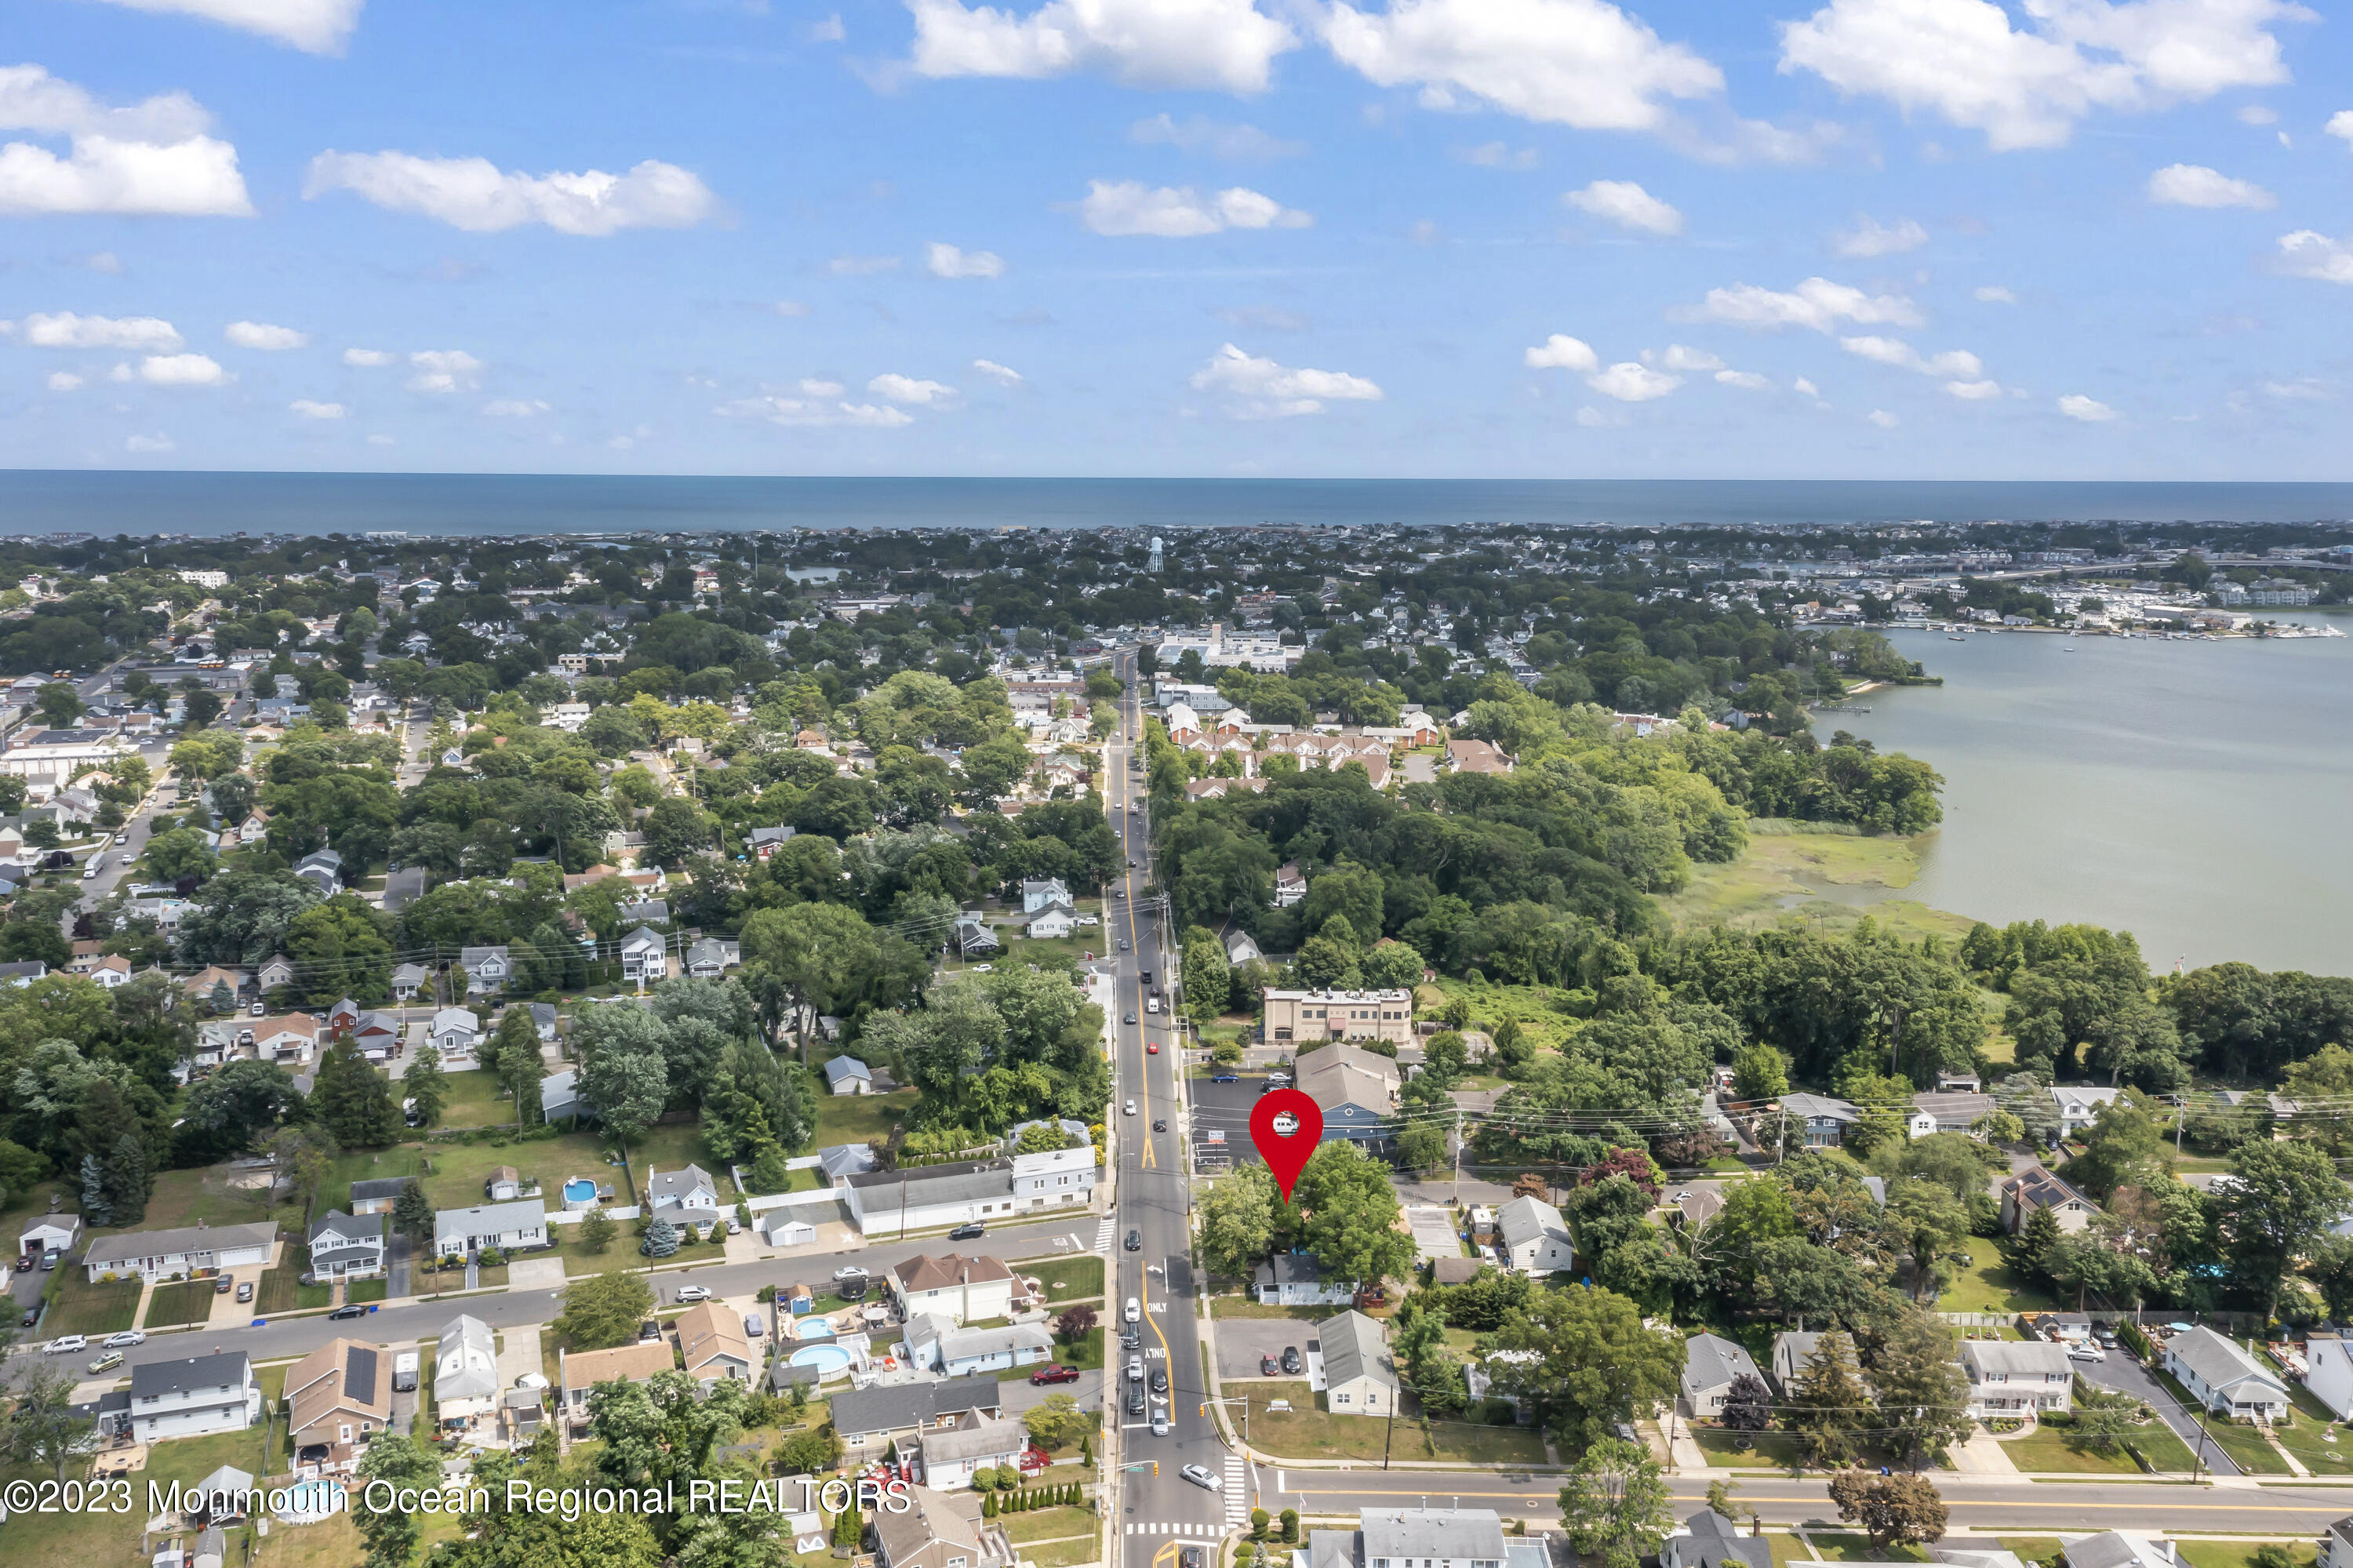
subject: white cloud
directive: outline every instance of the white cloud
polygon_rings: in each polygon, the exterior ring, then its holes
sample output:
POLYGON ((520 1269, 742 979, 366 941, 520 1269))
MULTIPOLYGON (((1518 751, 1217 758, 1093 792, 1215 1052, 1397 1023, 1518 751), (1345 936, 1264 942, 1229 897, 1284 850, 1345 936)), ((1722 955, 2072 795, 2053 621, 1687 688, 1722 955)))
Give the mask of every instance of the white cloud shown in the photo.
POLYGON ((2211 167, 2177 163, 2152 173, 2147 184, 2147 195, 2151 203, 2201 208, 2236 207, 2266 210, 2277 206, 2274 195, 2251 182, 2224 175, 2211 167))
POLYGON ((1289 26, 1260 13, 1252 0, 1051 0, 1025 17, 987 5, 968 10, 959 0, 908 0, 916 25, 911 68, 920 75, 934 78, 969 76, 1040 79, 1081 71, 1100 72, 1132 87, 1205 89, 1250 94, 1267 90, 1273 58, 1297 46, 1298 37, 1289 26))
POLYGON ((1250 355, 1229 342, 1189 380, 1194 390, 1222 394, 1229 399, 1229 409, 1237 418, 1261 418, 1300 416, 1322 411, 1327 400, 1379 401, 1386 395, 1372 380, 1343 372, 1282 366, 1272 359, 1250 355))
POLYGON ((0 68, 0 128, 69 139, 66 156, 31 142, 13 142, 0 147, 0 214, 137 214, 164 216, 249 216, 252 211, 233 146, 206 135, 212 117, 185 92, 161 94, 129 107, 110 107, 76 84, 55 78, 38 65, 0 68))
POLYGON ((1926 229, 1915 219, 1905 218, 1889 227, 1881 224, 1868 215, 1859 215, 1853 227, 1832 235, 1832 248, 1840 257, 1864 259, 1907 252, 1925 245, 1929 238, 1926 229))
POLYGON ((1192 187, 1147 187, 1139 182, 1111 182, 1091 180, 1089 195, 1077 207, 1082 221, 1094 233, 1109 237, 1187 238, 1217 233, 1234 228, 1304 228, 1314 221, 1308 214, 1286 208, 1268 196, 1243 187, 1232 187, 1205 198, 1192 187))
POLYGON ((2353 244, 2306 228, 2284 236, 2278 241, 2280 269, 2291 275, 2353 286, 2353 244))
POLYGON ((2325 133, 2346 141, 2349 146, 2353 146, 2353 109, 2335 112, 2326 123, 2325 133))
POLYGON ((2115 420, 2120 417, 2117 411, 2106 405, 2084 395, 2073 394, 2061 397, 2057 401, 2060 411, 2069 418, 2084 422, 2104 422, 2115 420))
POLYGON ((1660 127, 1668 116, 1662 100, 1702 98, 1721 91, 1725 79, 1716 67, 1683 46, 1662 42, 1650 27, 1605 0, 1390 0, 1385 14, 1371 15, 1342 3, 1332 4, 1317 17, 1322 37, 1335 57, 1379 86, 1419 85, 1424 106, 1442 110, 1482 102, 1525 119, 1591 130, 1646 130, 1660 127))
POLYGON ((717 213, 717 199, 696 175, 672 164, 648 159, 620 175, 596 170, 533 175, 501 170, 485 158, 429 158, 399 152, 349 154, 328 151, 311 159, 302 191, 307 200, 337 189, 351 191, 382 208, 427 217, 471 232, 493 232, 536 223, 575 236, 606 236, 629 228, 691 228, 717 213))
POLYGON ((1652 400, 1669 395, 1682 384, 1680 377, 1657 371, 1637 362, 1620 362, 1587 377, 1587 386, 1620 402, 1640 402, 1652 400))
POLYGON ((1922 111, 1985 133, 1989 146, 1999 151, 2063 144, 2078 122, 2096 111, 2141 111, 2206 99, 2230 88, 2274 86, 2288 79, 2278 41, 2268 29, 2280 21, 2310 19, 2312 14, 2287 0, 2036 0, 2023 5, 2031 29, 2015 29, 2010 13, 1993 0, 1832 0, 1807 19, 1781 25, 1781 70, 1811 70, 1844 93, 1883 97, 1908 112, 1922 111))
POLYGON ((1525 171, 1537 166, 1540 158, 1534 148, 1513 149, 1504 143, 1498 141, 1460 150, 1456 154, 1461 161, 1475 166, 1525 171))
POLYGON ((1683 215, 1672 205, 1650 195, 1641 185, 1630 181, 1596 180, 1580 189, 1564 194, 1564 203, 1628 229, 1660 236, 1680 235, 1684 226, 1683 215))
POLYGON ((1883 409, 1875 409, 1867 416, 1868 421, 1882 429, 1892 429, 1897 427, 1901 422, 1896 415, 1883 409))
POLYGON ((1166 111, 1156 116, 1135 122, 1129 130, 1131 139, 1140 143, 1170 145, 1187 152, 1201 152, 1225 162, 1267 162, 1306 153, 1306 143, 1282 139, 1248 123, 1224 123, 1196 115, 1179 122, 1166 111))
POLYGON ((102 250, 92 253, 82 263, 92 271, 108 275, 121 275, 125 270, 124 265, 117 255, 111 251, 102 250))
POLYGON ((108 0, 112 4, 141 11, 190 16, 269 37, 309 53, 340 55, 358 22, 364 0, 108 0))
POLYGON ((494 418, 531 418, 552 411, 552 406, 543 400, 534 399, 504 398, 493 400, 484 405, 480 411, 485 416, 494 418))
POLYGON ((1792 389, 1807 397, 1820 398, 1820 393, 1816 385, 1807 378, 1799 377, 1793 381, 1792 389))
POLYGON ((886 373, 871 377, 865 390, 895 404, 925 407, 938 407, 953 401, 956 396, 955 388, 933 380, 914 378, 892 373, 886 373))
POLYGON ((1971 401, 1985 400, 2000 397, 2003 389, 1998 382, 1989 379, 1947 381, 1944 389, 1950 395, 1959 399, 1971 401))
POLYGON ((1550 334, 1543 345, 1527 348, 1524 353, 1524 365, 1530 368, 1552 368, 1580 372, 1590 372, 1599 368, 1599 358, 1594 350, 1582 340, 1564 334, 1550 334))
POLYGON ((1972 291, 1972 297, 1978 302, 2006 304, 2017 303, 2017 297, 2013 291, 2007 287, 1999 285, 1981 285, 1972 291))
POLYGON ((201 354, 185 353, 169 355, 150 355, 142 360, 138 372, 140 378, 151 385, 171 387, 205 387, 224 385, 235 379, 218 363, 201 354))
POLYGON ((153 436, 134 434, 125 440, 125 450, 133 453, 167 453, 175 450, 175 445, 170 437, 160 433, 153 436))
POLYGON ((843 427, 893 429, 913 423, 912 417, 900 408, 870 404, 856 404, 827 398, 766 395, 737 399, 719 406, 715 411, 723 417, 757 418, 786 428, 843 427))
POLYGON ((1720 384, 1754 391, 1771 390, 1773 384, 1770 379, 1758 373, 1723 369, 1715 373, 1714 379, 1720 384))
POLYGON ((945 279, 993 279, 1002 275, 1005 264, 996 253, 985 250, 965 252, 955 245, 934 242, 928 246, 927 267, 933 275, 945 279))
POLYGON ((395 363, 397 356, 386 351, 353 347, 345 349, 342 356, 343 362, 348 366, 366 368, 385 366, 395 363))
POLYGON ((302 418, 315 420, 334 420, 345 418, 348 412, 346 406, 339 402, 326 402, 299 397, 289 405, 290 411, 302 418))
POLYGON ((77 374, 64 371, 50 373, 47 379, 47 385, 49 390, 59 392, 69 392, 79 389, 84 385, 84 377, 77 374))
POLYGON ((828 270, 835 276, 866 276, 899 270, 901 260, 895 256, 869 256, 843 255, 832 258, 828 264, 828 270))
POLYGON ((184 338, 169 322, 151 317, 123 317, 84 316, 70 313, 28 314, 18 328, 29 346, 73 349, 109 349, 136 351, 170 351, 183 346, 184 338))
MULTIPOLYGON (((811 42, 841 42, 846 40, 846 29, 839 15, 835 13, 809 26, 805 36, 811 42)), ((630 444, 627 438, 617 438, 624 446, 630 444)))
POLYGON ((311 340, 309 334, 283 326, 243 321, 229 323, 225 330, 225 337, 234 345, 259 351, 287 351, 307 346, 311 340))
POLYGON ((1670 372, 1683 373, 1701 373, 1719 371, 1725 368, 1725 362, 1717 355, 1710 352, 1680 344, 1670 344, 1662 355, 1658 356, 1658 363, 1670 372))
POLYGON ((459 350, 417 351, 407 356, 416 372, 406 384, 409 390, 439 395, 468 389, 477 385, 484 363, 466 351, 459 350))
POLYGON ((1922 317, 1911 300, 1898 295, 1869 296, 1859 289, 1817 277, 1806 279, 1789 291, 1778 291, 1746 283, 1709 291, 1700 305, 1677 313, 1681 319, 1718 322, 1768 330, 1795 325, 1827 333, 1841 321, 1861 324, 1920 325, 1922 317))
POLYGON ((1922 355, 1913 345, 1901 340, 1875 334, 1841 337, 1841 345, 1849 352, 1878 363, 1937 377, 1974 380, 1981 375, 1982 366, 1977 355, 1966 350, 1952 350, 1932 355, 1922 355))
POLYGON ((797 389, 805 397, 817 398, 838 397, 847 389, 842 383, 822 379, 804 377, 797 384, 797 389))
POLYGON ((1021 386, 1025 379, 1020 373, 1008 366, 985 358, 972 360, 971 368, 1007 387, 1021 386))

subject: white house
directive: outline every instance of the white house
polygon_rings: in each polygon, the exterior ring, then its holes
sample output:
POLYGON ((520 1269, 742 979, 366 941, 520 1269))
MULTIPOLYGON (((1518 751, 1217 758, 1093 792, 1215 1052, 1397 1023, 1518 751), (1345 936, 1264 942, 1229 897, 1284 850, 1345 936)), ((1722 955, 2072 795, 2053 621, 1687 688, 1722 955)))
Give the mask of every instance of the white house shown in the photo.
POLYGON ((504 945, 461 948, 459 961, 469 980, 470 990, 478 992, 494 991, 503 988, 513 974, 509 948, 504 945))
POLYGON ((1722 1414, 1734 1380, 1743 1375, 1760 1376, 1758 1370, 1746 1349, 1738 1343, 1710 1333, 1699 1333, 1686 1339, 1687 1361, 1681 1380, 1682 1393, 1694 1418, 1713 1418, 1722 1414))
POLYGON ((1299 1568, 1521 1568, 1524 1563, 1542 1564, 1547 1555, 1542 1541, 1531 1536, 1532 1545, 1514 1546, 1505 1538, 1500 1517, 1493 1510, 1363 1509, 1357 1530, 1316 1530, 1307 1533, 1308 1547, 1291 1555, 1299 1568))
POLYGON ((1046 1329, 1033 1325, 1007 1325, 987 1328, 963 1328, 943 1314, 924 1312, 910 1316, 902 1331, 902 1356, 913 1366, 950 1377, 978 1375, 1050 1361, 1054 1342, 1046 1329))
POLYGON ((1378 1321, 1351 1308, 1318 1324, 1317 1330, 1329 1408, 1332 1414, 1385 1416, 1394 1414, 1399 1383, 1387 1349, 1384 1328, 1378 1321))
POLYGON ((2116 1102, 2121 1092, 2119 1088, 2082 1086, 2053 1086, 2048 1090, 2056 1107, 2063 1133, 2067 1136, 2078 1135, 2091 1128, 2100 1107, 2116 1102))
POLYGON ((2071 1234, 2087 1229, 2096 1210, 2091 1200, 2038 1163, 2000 1183, 2000 1212, 2004 1229, 2015 1234, 2036 1210, 2050 1210, 2062 1232, 2071 1234))
POLYGON ((863 1061, 843 1054, 823 1063, 823 1070, 828 1079, 830 1094, 836 1096, 870 1094, 873 1092, 871 1070, 863 1061))
POLYGON ((1497 1218, 1500 1244, 1511 1267, 1524 1274, 1540 1274, 1569 1269, 1575 1257, 1572 1234, 1557 1208, 1535 1197, 1523 1195, 1501 1206, 1497 1218))
POLYGON ((620 953, 623 979, 628 982, 649 982, 668 978, 668 962, 665 938, 647 926, 640 926, 621 941, 620 953))
POLYGON ((727 969, 740 967, 740 944, 733 940, 705 937, 690 945, 683 957, 685 971, 692 979, 720 979, 727 969))
POLYGON ((1017 1465, 1020 1454, 1029 1446, 1027 1429, 1020 1422, 972 1415, 949 1427, 926 1429, 895 1440, 893 1447, 902 1462, 911 1459, 919 1467, 923 1484, 941 1491, 969 1488, 974 1472, 980 1468, 1002 1468, 1017 1465))
POLYGON ((2212 1412, 2241 1421, 2276 1420, 2285 1416, 2291 1401, 2283 1379, 2267 1370, 2235 1341, 2205 1328, 2197 1327, 2171 1336, 2164 1344, 2162 1361, 2165 1370, 2181 1383, 2189 1393, 2212 1412))
POLYGON ((313 1224, 308 1235, 311 1273, 319 1279, 360 1279, 375 1277, 385 1272, 385 1221, 382 1214, 355 1216, 331 1209, 313 1224))
POLYGON ((493 1248, 502 1252, 546 1246, 549 1241, 543 1200, 535 1198, 438 1211, 435 1217, 435 1245, 438 1256, 457 1256, 493 1248))
POLYGON ((1009 1160, 952 1162, 889 1171, 878 1171, 845 1177, 840 1183, 844 1202, 862 1234, 871 1237, 944 1227, 1012 1214, 1015 1208, 1012 1171, 1009 1160))
POLYGON ((2307 1332, 2306 1387, 2342 1419, 2353 1418, 2353 1344, 2332 1330, 2315 1329, 2307 1332))
POLYGON ((1074 903, 1071 891, 1061 879, 1025 879, 1022 885, 1023 913, 1032 914, 1056 904, 1068 906, 1074 903))
POLYGON ((1968 1414, 1976 1418, 2013 1415, 2031 1411, 2066 1411, 2072 1407, 2073 1370, 2063 1345, 2049 1340, 1966 1340, 1959 1345, 1960 1362, 1968 1384, 1968 1414))
POLYGON ((410 962, 396 967, 390 974, 390 986, 395 1001, 407 1001, 432 983, 432 972, 424 966, 410 962))
POLYGON ((714 1179, 698 1165, 691 1163, 679 1171, 649 1173, 648 1195, 650 1213, 676 1223, 709 1224, 722 1217, 719 1196, 714 1179))
POLYGON ((1012 1156, 1013 1192, 1017 1209, 1039 1209, 1089 1202, 1096 1181, 1095 1149, 1091 1142, 1080 1147, 1012 1156))
POLYGON ((1069 937, 1076 927, 1074 909, 1067 903, 1047 906, 1029 915, 1026 918, 1024 935, 1029 938, 1057 939, 1069 937))
POLYGON ((1323 1279, 1315 1258, 1304 1254, 1283 1253, 1261 1265, 1254 1277, 1255 1293, 1261 1304, 1288 1306, 1345 1305, 1354 1298, 1355 1281, 1323 1279))
POLYGON ((19 1235, 19 1255, 39 1256, 50 1252, 68 1253, 76 1245, 81 1230, 81 1218, 76 1214, 58 1213, 37 1217, 26 1222, 19 1235))
POLYGON ((169 1361, 139 1363, 132 1368, 127 1418, 133 1436, 142 1442, 247 1429, 261 1415, 262 1393, 253 1376, 249 1358, 240 1351, 169 1361))
POLYGON ((908 1320, 925 1313, 959 1324, 1012 1317, 1015 1296, 1022 1294, 1014 1273, 1001 1260, 989 1255, 965 1256, 951 1254, 936 1257, 916 1256, 892 1266, 886 1277, 908 1320))
POLYGON ((122 1233, 96 1239, 82 1260, 90 1281, 95 1284, 107 1275, 160 1279, 174 1275, 188 1278, 202 1271, 268 1266, 277 1234, 277 1226, 269 1222, 122 1233))
POLYGON ((1997 1107, 1991 1096, 1970 1092, 1917 1093, 1907 1115, 1907 1132, 1915 1140, 1943 1132, 1970 1133, 1978 1121, 1997 1107))
POLYGON ((2332 1522, 2324 1537, 2316 1568, 2353 1568, 2353 1514, 2332 1522))
POLYGON ((489 1327, 478 1319, 461 1314, 445 1325, 438 1337, 433 1390, 438 1420, 445 1425, 471 1419, 495 1409, 500 1392, 494 1336, 489 1327))

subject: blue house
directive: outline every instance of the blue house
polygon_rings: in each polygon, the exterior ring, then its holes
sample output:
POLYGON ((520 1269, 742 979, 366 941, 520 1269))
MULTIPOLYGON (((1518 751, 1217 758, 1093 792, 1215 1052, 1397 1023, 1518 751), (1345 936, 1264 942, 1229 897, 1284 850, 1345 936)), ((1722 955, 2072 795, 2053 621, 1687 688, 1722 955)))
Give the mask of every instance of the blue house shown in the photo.
POLYGON ((1391 1138, 1401 1078, 1395 1060, 1343 1042, 1334 1042, 1298 1056, 1295 1070, 1298 1087, 1316 1102, 1324 1116, 1323 1140, 1345 1139, 1373 1150, 1384 1148, 1391 1138))

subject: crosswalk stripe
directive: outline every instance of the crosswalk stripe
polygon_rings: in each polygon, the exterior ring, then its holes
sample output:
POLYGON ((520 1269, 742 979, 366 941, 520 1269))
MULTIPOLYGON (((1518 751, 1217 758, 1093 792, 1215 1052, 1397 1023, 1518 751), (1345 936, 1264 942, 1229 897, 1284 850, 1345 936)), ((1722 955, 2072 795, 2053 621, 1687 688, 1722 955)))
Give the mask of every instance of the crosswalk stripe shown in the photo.
POLYGON ((1108 1251, 1114 1236, 1115 1222, 1113 1217, 1106 1215, 1100 1219, 1093 1246, 1095 1251, 1108 1251))

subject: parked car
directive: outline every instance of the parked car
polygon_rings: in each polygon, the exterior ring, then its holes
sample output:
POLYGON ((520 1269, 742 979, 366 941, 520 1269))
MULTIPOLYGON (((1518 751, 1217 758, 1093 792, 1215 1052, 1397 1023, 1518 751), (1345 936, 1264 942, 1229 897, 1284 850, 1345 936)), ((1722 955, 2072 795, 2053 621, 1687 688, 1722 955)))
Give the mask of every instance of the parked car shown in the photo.
POLYGON ((86 1336, 79 1334, 69 1334, 48 1341, 43 1348, 44 1354, 60 1354, 79 1352, 88 1348, 89 1341, 86 1336))
POLYGON ((235 1293, 235 1299, 239 1303, 250 1303, 254 1298, 255 1287, 253 1282, 248 1281, 237 1283, 235 1293))
POLYGON ((977 1239, 986 1234, 986 1225, 978 1222, 970 1222, 953 1228, 947 1234, 947 1240, 962 1240, 977 1239))
POLYGON ((39 1317, 39 1308, 37 1305, 25 1309, 20 1318, 20 1328, 28 1329, 34 1327, 39 1317))
POLYGON ((40 1263, 40 1267, 43 1272, 50 1272, 55 1270, 63 1258, 63 1254, 61 1250, 53 1249, 44 1252, 40 1263))
POLYGON ((844 1281, 853 1279, 863 1279, 868 1277, 869 1271, 861 1266, 849 1265, 837 1269, 832 1277, 835 1281, 844 1281))
POLYGON ((1029 1382, 1033 1386, 1077 1383, 1081 1376, 1079 1369, 1057 1364, 1050 1364, 1035 1370, 1029 1374, 1029 1382))
POLYGON ((229 1293, 235 1287, 234 1276, 221 1275, 216 1277, 214 1287, 216 1295, 229 1293))
POLYGON ((1303 1361, 1296 1346, 1286 1346, 1282 1353, 1282 1367, 1285 1372, 1293 1375, 1299 1375, 1303 1370, 1303 1361))
POLYGON ((2105 1326, 2099 1326, 2093 1330, 2093 1336, 2096 1342, 2105 1349, 2113 1351, 2118 1349, 2120 1345, 2119 1338, 2114 1330, 2105 1326))
POLYGON ((1230 1072, 1222 1071, 1212 1075, 1211 1082, 1218 1084, 1235 1084, 1240 1082, 1239 1075, 1230 1072))
POLYGON ((681 1303, 692 1303, 709 1301, 712 1295, 707 1287, 697 1285, 685 1285, 678 1287, 675 1293, 675 1299, 681 1303))
POLYGON ((1180 1472, 1184 1478, 1208 1490, 1218 1492, 1222 1490, 1222 1478, 1203 1466, 1197 1464, 1189 1464, 1183 1467, 1180 1472))
POLYGON ((1124 1321, 1132 1324, 1140 1322, 1140 1305, 1137 1298, 1132 1297, 1125 1299, 1124 1310, 1124 1321))
POLYGON ((2067 1351, 2068 1360, 2079 1361, 2095 1363, 2104 1361, 2108 1358, 2105 1350, 2095 1344, 2085 1343, 2070 1347, 2067 1351))
POLYGON ((112 1371, 121 1365, 124 1358, 120 1351, 108 1351, 88 1364, 88 1373, 94 1375, 112 1371))
POLYGON ((132 1330, 121 1331, 109 1336, 101 1342, 102 1348, 116 1349, 134 1347, 143 1343, 146 1338, 143 1331, 132 1330))
POLYGON ((638 1327, 637 1337, 639 1342, 649 1342, 661 1339, 661 1330, 658 1321, 650 1319, 641 1321, 638 1327))
POLYGON ((1141 1355, 1134 1355, 1129 1358, 1126 1368, 1126 1377, 1131 1382, 1141 1382, 1145 1376, 1145 1366, 1141 1355))
POLYGON ((1140 1250, 1141 1245, 1140 1230, 1130 1229, 1126 1234, 1124 1241, 1124 1250, 1132 1252, 1140 1250))
POLYGON ((1271 1353, 1261 1355, 1261 1375, 1271 1377, 1279 1375, 1281 1369, 1276 1357, 1271 1353))
POLYGON ((1126 1403, 1127 1414, 1140 1416, 1145 1413, 1145 1396, 1140 1384, 1131 1387, 1126 1403))
POLYGON ((1164 1365, 1155 1365, 1150 1372, 1149 1384, 1152 1392, 1160 1394, 1166 1394, 1169 1391, 1169 1380, 1167 1371, 1164 1365))
POLYGON ((19 1255, 13 1265, 16 1272, 26 1272, 34 1269, 37 1261, 35 1255, 29 1253, 19 1255))
POLYGON ((374 1310, 373 1307, 364 1304, 349 1304, 332 1310, 328 1316, 330 1321, 348 1320, 364 1318, 374 1310))
POLYGON ((755 1311, 744 1314, 744 1328, 747 1338, 756 1340, 765 1336, 767 1326, 765 1318, 761 1313, 755 1311))

